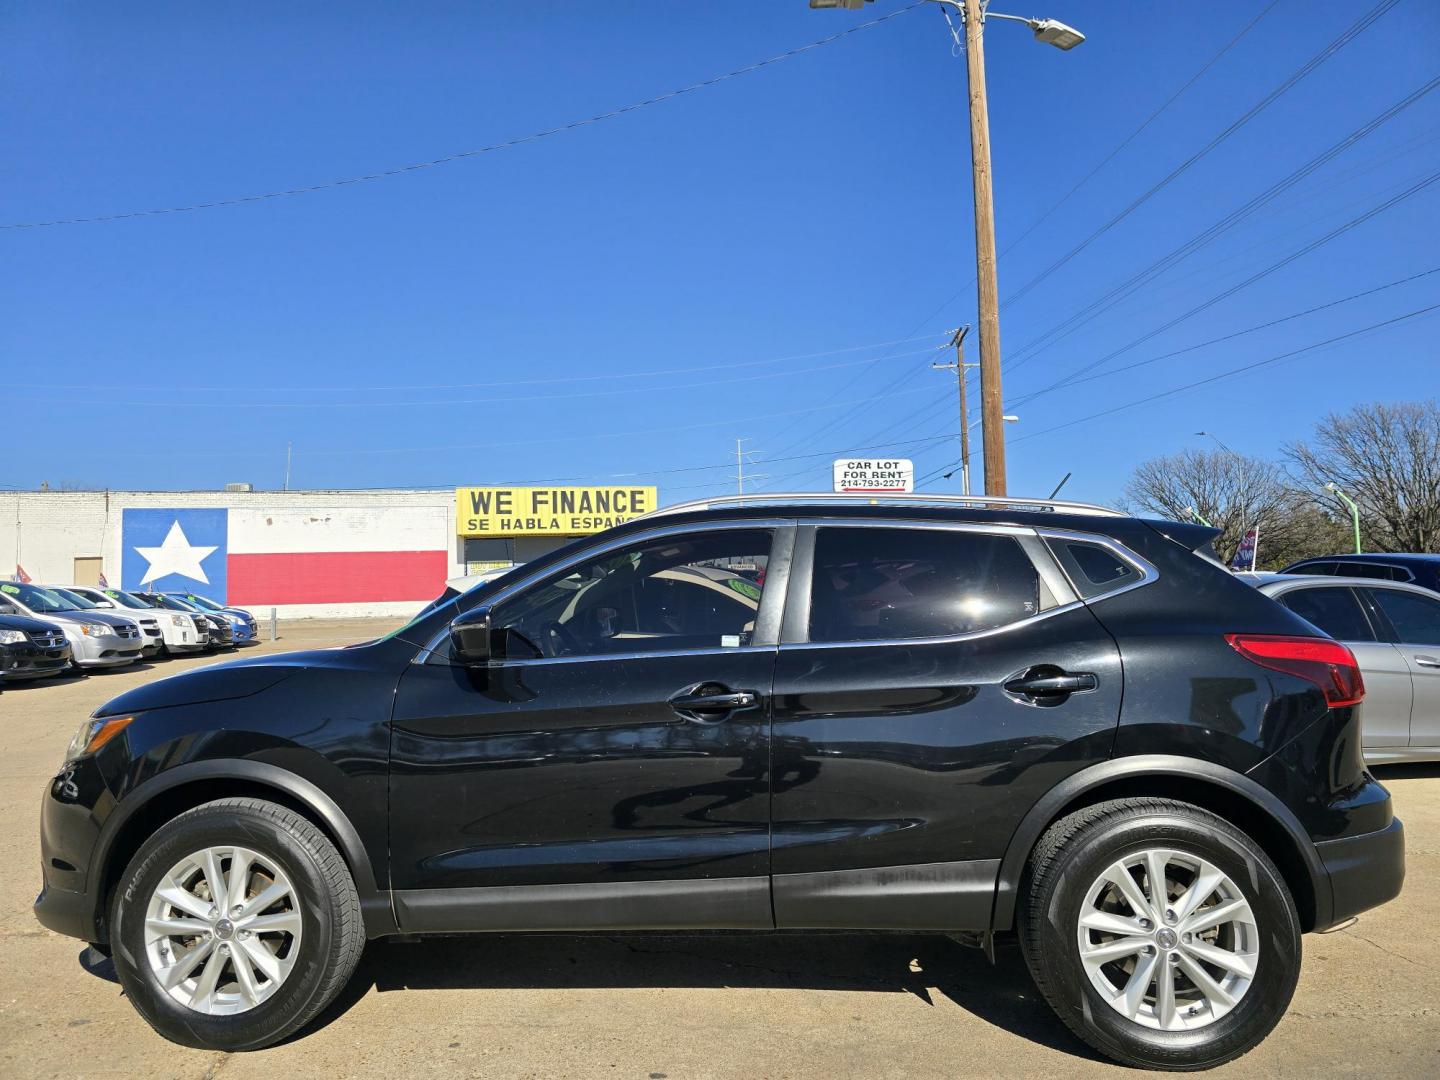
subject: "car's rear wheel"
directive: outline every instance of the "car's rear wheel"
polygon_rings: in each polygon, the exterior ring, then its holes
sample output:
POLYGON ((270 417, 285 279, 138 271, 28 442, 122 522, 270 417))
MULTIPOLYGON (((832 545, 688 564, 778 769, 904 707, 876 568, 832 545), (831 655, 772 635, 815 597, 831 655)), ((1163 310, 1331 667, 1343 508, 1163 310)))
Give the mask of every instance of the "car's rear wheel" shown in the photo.
POLYGON ((1117 1060, 1141 1067, 1177 1070, 1209 1068, 1239 1056, 1257 1045, 1279 1022, 1295 989, 1300 963, 1300 927, 1293 900, 1278 870, 1256 843, 1229 823, 1193 805, 1158 798, 1109 801, 1077 811, 1051 826, 1037 846, 1028 871, 1021 915, 1021 946, 1038 988, 1066 1024, 1092 1047, 1117 1060))
POLYGON ((164 1037, 185 1045, 230 1051, 256 1049, 280 1041, 314 1017, 340 990, 357 964, 365 940, 358 898, 349 870, 331 842, 306 819, 284 807, 257 799, 233 798, 204 804, 170 821, 149 838, 129 864, 115 895, 111 940, 117 973, 136 1009, 164 1037))

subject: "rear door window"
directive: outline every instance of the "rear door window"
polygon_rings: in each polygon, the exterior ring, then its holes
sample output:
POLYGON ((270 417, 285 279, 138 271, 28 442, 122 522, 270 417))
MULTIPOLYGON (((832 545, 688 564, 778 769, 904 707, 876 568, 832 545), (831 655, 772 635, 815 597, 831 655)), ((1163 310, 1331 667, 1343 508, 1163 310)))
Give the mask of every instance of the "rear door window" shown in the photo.
POLYGON ((1036 569, 1014 537, 957 530, 894 527, 821 527, 816 532, 809 620, 810 642, 880 641, 954 636, 996 628, 1035 616, 1041 608, 1040 580, 1036 569))
POLYGON ((1389 619, 1402 643, 1440 646, 1440 602, 1405 591, 1380 588, 1366 590, 1379 608, 1389 619))
POLYGON ((1371 642, 1378 640, 1353 590, 1341 587, 1318 587, 1288 591, 1279 598, 1282 604, 1332 638, 1342 641, 1371 642))

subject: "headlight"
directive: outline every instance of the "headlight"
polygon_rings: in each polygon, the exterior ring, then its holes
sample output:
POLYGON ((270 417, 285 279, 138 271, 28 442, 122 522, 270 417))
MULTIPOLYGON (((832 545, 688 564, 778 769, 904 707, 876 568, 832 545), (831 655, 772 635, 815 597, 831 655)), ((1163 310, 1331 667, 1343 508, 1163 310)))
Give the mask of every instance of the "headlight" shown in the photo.
POLYGON ((82 624, 80 627, 81 632, 87 636, 99 636, 115 632, 114 628, 104 624, 82 624))
POLYGON ((185 628, 193 625, 185 615, 173 614, 169 616, 171 625, 178 628, 185 628))
POLYGON ((86 754, 95 753, 122 731, 134 720, 133 716, 89 719, 83 723, 72 739, 67 749, 65 758, 67 762, 86 754))
POLYGON ((25 642, 27 639, 24 632, 16 630, 8 630, 0 629, 0 644, 16 644, 25 642))

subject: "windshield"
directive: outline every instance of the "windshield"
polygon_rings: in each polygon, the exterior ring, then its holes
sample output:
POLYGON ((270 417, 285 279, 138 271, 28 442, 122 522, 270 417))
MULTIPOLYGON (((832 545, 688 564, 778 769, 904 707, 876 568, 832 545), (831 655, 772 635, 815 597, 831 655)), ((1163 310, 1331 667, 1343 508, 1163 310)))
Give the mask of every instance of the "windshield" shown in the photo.
POLYGON ((184 601, 202 610, 213 611, 223 611, 223 606, 208 598, 192 594, 186 594, 183 598, 184 601))
POLYGON ((65 598, 59 592, 27 584, 8 582, 0 585, 0 594, 12 597, 31 611, 39 613, 48 613, 80 610, 78 606, 65 598))
POLYGON ((173 597, 162 594, 148 593, 150 594, 141 594, 140 598, 154 607, 180 611, 193 612, 199 610, 173 597))
POLYGON ((150 605, 129 593, 115 589, 103 589, 103 594, 124 607, 135 609, 151 609, 150 605))
POLYGON ((84 610, 96 609, 98 605, 91 599, 73 591, 61 588, 53 588, 49 590, 56 593, 79 609, 84 610))

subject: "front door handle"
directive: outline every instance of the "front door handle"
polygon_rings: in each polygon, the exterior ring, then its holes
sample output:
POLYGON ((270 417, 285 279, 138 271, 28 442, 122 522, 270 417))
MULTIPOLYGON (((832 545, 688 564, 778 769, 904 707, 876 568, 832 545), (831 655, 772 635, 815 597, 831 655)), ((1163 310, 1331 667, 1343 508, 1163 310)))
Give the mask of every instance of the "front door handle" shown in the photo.
POLYGON ((1012 694, 1049 703, 1068 697, 1072 693, 1095 690, 1098 686, 1098 678, 1092 673, 1069 673, 1057 668, 1047 666, 1030 669, 1003 683, 1004 690, 1012 694))
POLYGON ((688 719, 703 721, 713 721, 722 719, 734 712, 754 708, 759 702, 759 694, 752 690, 733 690, 721 684, 705 683, 680 692, 669 699, 670 706, 678 713, 688 719))
POLYGON ((1440 668, 1440 659, 1433 656, 1425 655, 1416 655, 1412 658, 1418 666, 1433 668, 1440 668))

